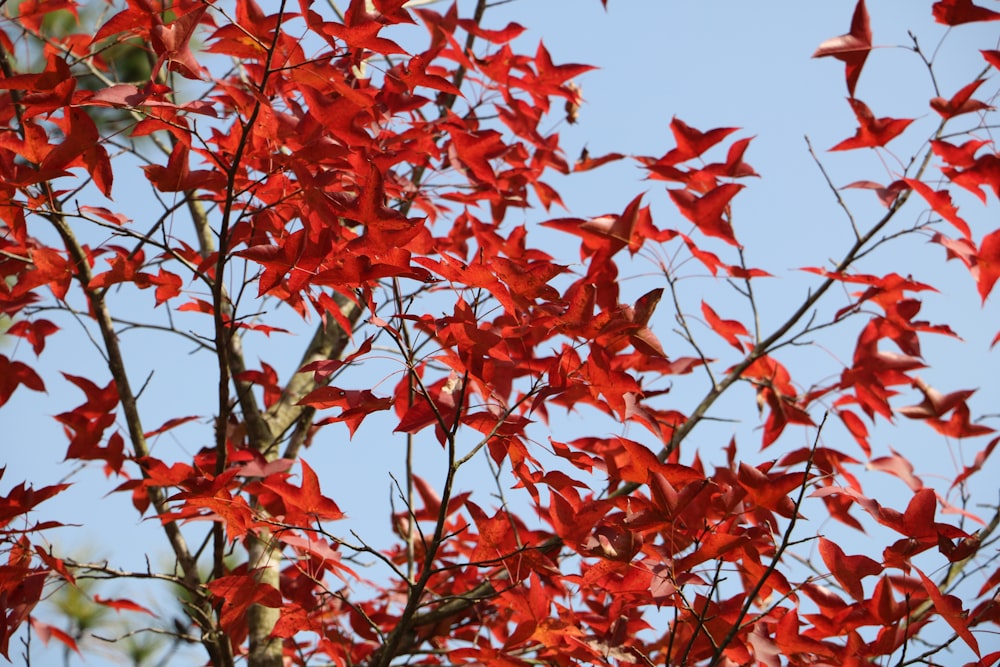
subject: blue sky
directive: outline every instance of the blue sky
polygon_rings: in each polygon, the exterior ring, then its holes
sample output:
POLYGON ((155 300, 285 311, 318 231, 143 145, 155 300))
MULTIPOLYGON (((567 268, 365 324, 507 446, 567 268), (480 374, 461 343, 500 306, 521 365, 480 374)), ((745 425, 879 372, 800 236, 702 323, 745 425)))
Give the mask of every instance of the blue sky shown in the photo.
MULTIPOLYGON (((750 263, 776 275, 759 286, 765 331, 816 282, 796 267, 824 265, 850 243, 850 229, 807 149, 803 136, 808 135, 837 186, 863 179, 888 182, 893 165, 868 150, 831 154, 824 150, 852 134, 856 124, 847 102, 841 62, 809 58, 820 42, 848 30, 854 1, 678 2, 610 0, 607 13, 598 0, 564 2, 523 0, 497 6, 486 15, 491 28, 514 20, 529 28, 517 43, 531 52, 542 38, 556 63, 579 62, 600 67, 579 79, 586 100, 577 125, 556 124, 571 161, 585 145, 592 156, 612 151, 657 157, 673 146, 668 125, 674 115, 702 130, 728 125, 744 128, 735 136, 756 136, 746 159, 760 174, 736 200, 736 225, 750 263)), ((76 487, 45 506, 80 527, 60 531, 54 541, 131 568, 143 569, 146 552, 155 563, 166 558, 166 544, 150 522, 140 523, 124 495, 104 496, 111 486, 96 469, 77 473, 61 461, 66 443, 51 415, 80 403, 83 397, 57 375, 58 370, 101 378, 99 356, 68 320, 39 363, 50 392, 45 397, 20 389, 0 412, 0 430, 7 434, 7 471, 1 489, 28 477, 41 486, 72 475, 76 487)), ((926 340, 925 351, 933 366, 921 375, 944 391, 983 387, 972 403, 974 414, 995 411, 996 359, 987 349, 1000 321, 993 301, 981 309, 968 273, 959 263, 942 264, 942 249, 914 237, 875 254, 863 263, 864 270, 918 274, 928 265, 934 267, 933 283, 942 293, 925 297, 926 319, 949 322, 965 340, 926 340)), ((930 3, 872 0, 869 5, 875 45, 856 92, 879 116, 918 118, 894 147, 903 161, 919 150, 937 118, 927 105, 932 90, 926 68, 906 46, 912 29, 928 53, 936 48, 947 31, 930 21, 930 3)), ((328 427, 305 456, 317 470, 337 471, 326 489, 352 518, 351 526, 387 539, 390 480, 378 463, 398 457, 399 444, 386 437, 387 423, 372 418, 349 443, 340 426, 328 427)), ((146 401, 150 429, 170 416, 210 413, 215 380, 203 377, 208 357, 188 354, 191 347, 161 335, 132 333, 123 336, 137 385, 153 370, 146 401)), ((659 227, 683 226, 659 182, 645 181, 632 161, 554 182, 569 210, 548 215, 585 217, 620 211, 637 193, 645 192, 659 227)), ((997 48, 997 31, 988 25, 965 27, 945 39, 938 56, 938 75, 947 97, 982 70, 977 48, 997 48)), ((732 434, 752 454, 761 436, 749 389, 722 402, 718 415, 740 419, 699 428, 698 442, 707 443, 703 457, 711 461, 732 434)), ((938 472, 960 449, 926 430, 905 423, 898 431, 883 427, 873 431, 884 453, 889 445, 913 458, 918 472, 938 472)), ((746 316, 745 304, 724 286, 700 277, 683 283, 682 305, 693 314, 702 298, 733 319, 746 316)), ((854 332, 845 338, 834 337, 811 349, 787 351, 794 377, 796 359, 832 374, 853 345, 854 332)), ((205 444, 210 427, 201 424, 163 437, 153 445, 161 451, 192 453, 205 444)), ((640 276, 624 285, 633 298, 662 283, 653 266, 640 256, 627 269, 640 276)), ((676 335, 666 302, 657 313, 656 330, 671 356, 691 355, 676 335)), ((247 342, 286 377, 296 362, 298 344, 285 343, 277 358, 263 349, 274 339, 247 342)), ((883 211, 869 192, 855 191, 844 196, 861 220, 872 220, 883 211)), ((955 195, 965 215, 982 230, 997 218, 971 197, 955 195)), ((698 378, 671 394, 669 407, 688 411, 699 399, 698 378)), ((131 197, 123 178, 116 187, 117 203, 138 218, 149 202, 131 197)), ((584 414, 553 423, 571 433, 588 427, 584 414)), ((160 596, 143 591, 136 600, 159 610, 170 609, 160 596)), ((492 482, 482 467, 466 484, 485 490, 492 482)), ((803 430, 785 437, 796 447, 811 441, 815 433, 803 430)), ((921 220, 921 203, 912 201, 903 217, 909 223, 921 220)), ((528 211, 523 220, 531 226, 547 217, 540 209, 528 211)), ((35 643, 33 657, 40 664, 52 656, 35 643)), ((708 346, 722 360, 729 356, 722 342, 708 346)), ((841 432, 828 436, 855 454, 841 432)), ((30 350, 21 344, 15 356, 30 362, 30 350)), ((552 234, 553 255, 561 249, 559 236, 552 234)), ((903 489, 896 480, 883 476, 886 486, 903 489)), ((114 664, 88 657, 87 665, 114 664)))

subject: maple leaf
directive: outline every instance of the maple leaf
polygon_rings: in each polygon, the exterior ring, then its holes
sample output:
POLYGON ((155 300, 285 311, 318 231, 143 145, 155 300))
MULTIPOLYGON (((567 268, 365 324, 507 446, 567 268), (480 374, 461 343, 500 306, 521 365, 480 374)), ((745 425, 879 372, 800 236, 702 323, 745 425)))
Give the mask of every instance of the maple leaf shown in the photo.
POLYGON ((957 228, 964 238, 971 239, 971 231, 966 221, 958 215, 958 209, 952 202, 950 194, 948 190, 935 191, 921 181, 907 178, 903 181, 917 192, 931 205, 932 209, 957 228))
MULTIPOLYGON (((82 657, 84 657, 75 639, 68 633, 52 625, 43 622, 32 616, 29 619, 32 631, 47 645, 50 640, 54 638, 82 657)), ((6 657, 6 649, 0 653, 6 657)))
POLYGON ((515 39, 523 33, 527 28, 515 22, 510 22, 504 28, 496 30, 484 28, 479 22, 469 19, 459 19, 458 24, 461 28, 473 35, 493 43, 499 44, 509 42, 515 39))
POLYGON ((741 352, 747 351, 747 344, 740 340, 740 336, 749 339, 753 337, 743 324, 736 320, 725 320, 719 317, 713 309, 706 303, 702 301, 701 308, 703 313, 710 328, 723 338, 731 345, 741 352))
POLYGON ((18 336, 23 338, 30 342, 33 350, 37 356, 44 350, 45 346, 46 338, 59 330, 59 327, 48 320, 42 319, 36 320, 20 320, 16 322, 7 329, 6 334, 18 336))
POLYGON ((970 0, 940 0, 933 5, 932 10, 935 20, 939 23, 952 26, 973 22, 1000 20, 1000 13, 985 8, 975 4, 970 0))
POLYGON ((156 285, 155 296, 156 307, 179 295, 184 282, 181 277, 171 272, 165 270, 161 267, 156 275, 146 274, 148 282, 151 284, 156 285))
POLYGON ((954 438, 964 438, 988 435, 994 432, 993 428, 971 423, 970 409, 964 402, 957 405, 948 420, 940 419, 927 419, 927 423, 938 432, 946 436, 954 438))
POLYGON ((592 233, 608 238, 607 244, 604 246, 610 257, 627 245, 631 254, 636 254, 642 245, 642 238, 637 235, 637 231, 642 228, 640 217, 649 220, 649 207, 640 207, 642 195, 639 195, 628 204, 621 215, 613 216, 604 216, 583 222, 580 226, 581 230, 592 233))
POLYGON ((988 188, 1000 199, 1000 156, 988 153, 976 158, 970 166, 963 170, 945 170, 945 175, 954 183, 963 187, 975 195, 985 204, 987 199, 983 188, 988 188))
MULTIPOLYGON (((194 100, 178 105, 167 98, 173 93, 169 88, 149 81, 141 87, 131 84, 117 84, 94 91, 79 91, 74 98, 74 103, 81 106, 92 106, 128 109, 144 107, 148 110, 158 110, 171 112, 180 111, 215 117, 219 116, 212 104, 203 100, 194 100)), ((150 122, 152 127, 171 131, 180 140, 190 144, 190 137, 183 131, 184 121, 179 117, 175 122, 182 127, 175 127, 169 124, 157 124, 157 118, 148 118, 138 124, 133 131, 133 136, 144 136, 143 123, 150 122)))
POLYGON ((433 60, 431 54, 417 54, 405 63, 405 68, 401 65, 391 70, 386 76, 397 76, 412 91, 421 86, 454 95, 460 95, 461 91, 447 78, 433 73, 434 69, 432 64, 433 60))
POLYGON ((628 247, 630 253, 634 255, 641 249, 649 230, 653 229, 649 206, 641 206, 642 194, 632 200, 621 214, 608 214, 585 220, 576 218, 564 218, 545 221, 541 225, 580 236, 583 240, 580 255, 584 257, 594 255, 600 256, 604 260, 609 259, 622 249, 628 247))
POLYGON ((530 79, 530 85, 526 87, 538 106, 547 111, 549 105, 547 96, 556 95, 572 100, 576 96, 564 85, 567 81, 596 68, 590 65, 572 64, 555 65, 543 42, 539 41, 534 60, 536 72, 530 79))
POLYGON ((107 599, 103 598, 99 595, 95 595, 93 599, 95 603, 120 611, 134 611, 156 617, 154 613, 148 609, 128 599, 107 599))
POLYGON ((835 578, 854 599, 860 602, 866 599, 861 583, 861 579, 868 576, 873 576, 881 573, 883 569, 879 563, 863 555, 852 556, 848 557, 837 544, 820 536, 819 541, 819 551, 824 562, 835 578))
POLYGON ((897 410, 898 413, 913 419, 939 418, 964 403, 973 394, 975 390, 961 390, 944 395, 926 384, 920 378, 916 378, 913 386, 920 390, 924 395, 924 399, 920 404, 901 408, 897 410))
POLYGON ((913 121, 912 119, 899 119, 887 117, 877 118, 864 103, 854 97, 847 99, 859 122, 859 127, 854 136, 844 140, 828 150, 837 151, 868 147, 872 148, 885 146, 891 140, 903 132, 913 121))
POLYGON ((676 148, 667 153, 658 163, 667 164, 675 164, 699 157, 712 147, 740 128, 730 127, 716 128, 702 132, 688 125, 675 116, 671 121, 670 128, 676 143, 676 148))
POLYGON ((143 169, 148 180, 161 192, 179 192, 193 190, 201 188, 211 190, 222 188, 225 181, 225 175, 219 170, 200 170, 192 171, 189 167, 189 150, 187 145, 182 142, 177 142, 174 146, 166 166, 156 165, 143 165, 143 169))
POLYGON ((668 194, 682 214, 692 222, 705 235, 722 239, 731 245, 738 246, 730 221, 730 201, 744 186, 737 184, 727 183, 718 186, 700 198, 688 190, 668 189, 668 194))
POLYGON ((596 157, 590 157, 589 153, 584 147, 580 156, 573 165, 573 171, 576 172, 586 171, 597 168, 605 164, 623 159, 626 155, 619 153, 609 153, 596 157))
POLYGON ((930 142, 933 152, 940 157, 952 167, 961 168, 966 168, 973 167, 976 162, 976 154, 979 149, 988 143, 984 140, 970 139, 960 146, 956 146, 948 142, 941 140, 933 140, 930 142))
POLYGON ((948 100, 941 97, 932 98, 930 102, 931 107, 945 119, 949 119, 959 115, 994 108, 979 100, 971 99, 971 96, 985 80, 978 79, 963 87, 948 100))
POLYGON ((996 230, 984 236, 978 251, 974 256, 974 262, 971 268, 972 275, 977 284, 978 289, 982 302, 986 301, 1000 275, 1000 230, 996 230))
POLYGON ((44 71, 38 74, 21 74, 0 78, 0 90, 19 90, 26 91, 20 102, 28 106, 25 112, 27 117, 48 113, 69 105, 77 81, 71 74, 67 61, 54 53, 50 53, 44 71))
POLYGON ((849 94, 853 97, 861 71, 872 48, 872 34, 868 15, 864 0, 859 0, 855 9, 849 33, 822 42, 812 56, 814 58, 831 56, 845 63, 845 76, 849 94))
POLYGON ((943 594, 936 583, 924 574, 920 569, 915 567, 923 585, 933 603, 935 609, 976 654, 981 657, 979 646, 977 641, 970 631, 968 615, 963 609, 961 600, 955 596, 943 594))
POLYGON ((716 176, 731 178, 760 177, 750 165, 743 161, 743 157, 753 138, 749 137, 734 142, 730 147, 727 153, 727 157, 725 163, 711 163, 702 170, 706 173, 716 176))
POLYGON ((892 456, 874 458, 868 462, 868 468, 875 470, 879 470, 893 475, 903 481, 914 492, 921 490, 924 486, 922 480, 914 475, 914 469, 911 462, 897 453, 894 449, 890 448, 892 456))
POLYGON ((323 31, 326 35, 338 38, 344 41, 350 49, 357 51, 359 55, 365 51, 369 51, 383 55, 406 54, 405 50, 397 43, 389 39, 377 35, 386 25, 372 16, 367 10, 367 0, 351 0, 350 4, 344 15, 344 23, 327 23, 323 25, 323 31))
POLYGON ((789 423, 812 425, 813 421, 805 409, 806 405, 798 395, 786 367, 767 355, 757 359, 742 372, 741 376, 753 382, 757 390, 757 407, 762 410, 764 405, 768 406, 769 412, 765 422, 761 448, 769 447, 778 438, 789 423))
POLYGON ((235 638, 243 638, 246 634, 246 619, 252 604, 275 608, 282 607, 282 596, 279 590, 267 583, 259 582, 255 576, 243 573, 219 577, 206 584, 206 588, 220 603, 220 625, 224 632, 235 638))
POLYGON ((189 79, 201 79, 205 70, 198 62, 190 48, 189 44, 202 17, 207 10, 207 6, 198 6, 168 24, 158 23, 150 30, 151 44, 158 57, 158 63, 154 66, 152 76, 154 80, 163 63, 166 62, 169 69, 189 79))
POLYGON ((868 442, 868 430, 861 418, 855 413, 849 410, 838 410, 837 413, 843 422, 845 426, 866 454, 870 456, 870 446, 868 442))
POLYGON ((321 493, 319 479, 315 472, 305 461, 300 459, 302 484, 297 487, 287 481, 289 473, 282 472, 274 473, 252 486, 261 493, 261 501, 272 516, 281 517, 286 523, 298 525, 310 525, 316 521, 331 521, 343 519, 344 515, 335 502, 321 493))
POLYGON ((299 401, 298 405, 307 405, 322 409, 334 407, 339 407, 343 408, 340 414, 333 418, 333 421, 343 421, 347 426, 352 437, 363 420, 374 412, 389 409, 392 405, 392 399, 388 397, 378 397, 369 390, 346 390, 330 386, 323 386, 314 390, 299 401))
POLYGON ((22 385, 35 391, 46 391, 43 381, 33 369, 22 362, 12 361, 5 355, 0 354, 0 406, 6 403, 18 386, 22 385))
POLYGON ((1000 438, 994 438, 987 446, 976 454, 973 464, 964 467, 963 471, 953 481, 950 488, 954 488, 960 485, 969 477, 980 470, 985 462, 990 456, 998 443, 1000 443, 1000 438))
POLYGON ((115 252, 115 258, 107 260, 111 267, 109 271, 103 272, 93 276, 88 286, 89 289, 104 289, 112 285, 126 282, 135 284, 141 288, 145 288, 149 286, 148 274, 138 271, 145 262, 145 254, 141 249, 134 253, 127 249, 120 246, 106 246, 115 252))
POLYGON ((883 185, 872 181, 863 180, 865 181, 856 181, 842 187, 841 189, 856 188, 873 190, 877 196, 882 205, 888 208, 895 202, 901 192, 906 191, 905 182, 897 180, 887 185, 883 185))
POLYGON ((796 489, 802 486, 805 481, 805 475, 801 473, 794 473, 782 474, 770 472, 772 464, 768 463, 755 467, 741 461, 736 479, 748 493, 758 507, 773 511, 790 518, 795 515, 795 509, 794 502, 789 494, 796 489))

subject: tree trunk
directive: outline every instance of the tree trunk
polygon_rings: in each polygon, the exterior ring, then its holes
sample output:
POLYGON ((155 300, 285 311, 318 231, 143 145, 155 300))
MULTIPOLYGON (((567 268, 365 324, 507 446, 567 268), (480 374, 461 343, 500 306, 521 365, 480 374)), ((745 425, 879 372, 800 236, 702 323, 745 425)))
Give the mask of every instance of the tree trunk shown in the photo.
MULTIPOLYGON (((248 615, 249 639, 249 667, 283 667, 282 647, 282 640, 270 636, 280 614, 280 609, 255 604, 250 607, 248 615)), ((280 590, 280 553, 275 547, 270 531, 262 531, 250 540, 248 547, 250 568, 257 571, 257 580, 280 590)))

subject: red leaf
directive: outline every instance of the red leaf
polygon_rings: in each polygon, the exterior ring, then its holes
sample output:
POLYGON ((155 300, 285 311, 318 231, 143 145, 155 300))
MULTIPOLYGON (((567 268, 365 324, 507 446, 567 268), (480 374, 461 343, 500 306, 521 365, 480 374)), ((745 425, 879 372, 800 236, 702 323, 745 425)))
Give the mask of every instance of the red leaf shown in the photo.
POLYGON ((660 160, 665 164, 675 164, 699 157, 713 146, 738 129, 733 127, 715 128, 704 133, 686 124, 675 116, 672 120, 670 127, 675 139, 677 147, 660 160))
POLYGON ((308 405, 321 409, 336 407, 343 408, 342 412, 332 419, 336 421, 344 421, 348 427, 352 436, 365 418, 374 412, 389 409, 392 405, 392 399, 388 397, 378 397, 369 390, 346 390, 331 386, 324 386, 316 389, 299 401, 299 405, 308 405))
POLYGON ((933 98, 930 102, 931 107, 940 114, 943 118, 948 119, 962 114, 994 108, 979 100, 970 99, 972 94, 985 80, 979 79, 962 88, 949 100, 939 97, 933 98))
POLYGON ((0 406, 6 403, 18 386, 23 385, 35 391, 46 391, 41 379, 33 369, 21 362, 12 361, 4 355, 0 354, 0 406))
POLYGON ((377 21, 366 11, 366 0, 351 0, 350 6, 344 15, 344 24, 332 23, 324 23, 322 29, 326 34, 343 40, 349 48, 360 51, 371 51, 382 55, 405 54, 405 50, 392 40, 377 36, 384 26, 381 22, 377 21))
POLYGON ((852 107, 859 123, 859 127, 854 136, 839 143, 828 150, 835 151, 848 150, 866 147, 881 147, 903 132, 909 124, 913 122, 912 119, 897 119, 888 117, 876 118, 868 107, 861 101, 852 97, 847 100, 852 107))
POLYGON ((198 419, 198 416, 188 416, 186 417, 172 418, 168 420, 158 428, 143 434, 143 437, 148 439, 181 425, 198 419))
POLYGON ((640 249, 643 239, 637 235, 637 231, 642 228, 640 218, 644 216, 649 217, 649 207, 640 207, 642 195, 638 195, 630 202, 620 216, 607 216, 590 220, 581 225, 582 229, 607 237, 610 241, 608 249, 611 255, 627 245, 631 254, 636 254, 640 249))
POLYGON ((744 187, 738 184, 726 183, 715 188, 700 198, 688 190, 667 190, 670 196, 682 214, 696 225, 700 231, 708 236, 719 238, 734 246, 738 245, 729 220, 729 207, 731 199, 744 187))
POLYGON ((864 423, 854 412, 847 410, 838 410, 837 413, 844 423, 855 440, 868 456, 871 454, 870 446, 868 442, 868 430, 864 423))
POLYGON ((312 532, 307 532, 303 537, 289 531, 281 534, 280 538, 282 542, 292 547, 301 553, 307 554, 322 561, 324 567, 329 568, 337 577, 346 582, 346 575, 357 579, 357 573, 351 568, 344 564, 340 553, 330 541, 312 532))
POLYGON ((1000 230, 995 230, 984 236, 978 252, 975 257, 975 263, 971 270, 972 275, 977 284, 978 290, 984 304, 1000 275, 1000 230))
POLYGON ((154 79, 163 62, 167 63, 169 69, 191 79, 200 79, 204 70, 189 47, 189 43, 201 19, 208 6, 200 6, 177 18, 169 24, 157 23, 150 31, 150 42, 159 59, 153 71, 154 79))
POLYGON ((639 195, 628 204, 621 215, 609 214, 585 220, 568 218, 545 221, 542 225, 580 236, 583 240, 583 252, 589 255, 599 253, 609 258, 627 246, 633 255, 639 251, 645 239, 642 232, 652 227, 649 207, 640 207, 642 195, 639 195))
POLYGON ((283 602, 281 593, 272 585, 259 582, 253 575, 243 574, 235 574, 217 578, 205 585, 208 590, 220 603, 220 625, 223 631, 234 637, 246 637, 247 616, 251 606, 255 604, 273 608, 280 608, 283 602))
POLYGON ((973 394, 975 390, 961 390, 944 395, 923 382, 920 378, 916 378, 913 385, 924 394, 924 400, 918 405, 904 407, 897 410, 898 413, 913 419, 939 418, 964 403, 973 394))
POLYGON ((60 329, 57 326, 48 320, 41 319, 39 320, 21 320, 17 321, 9 327, 5 333, 21 337, 27 340, 31 343, 33 350, 37 356, 44 350, 45 346, 46 338, 60 329))
POLYGON ((905 184, 901 181, 895 181, 886 186, 880 184, 872 181, 856 181, 842 187, 842 189, 855 188, 873 190, 884 207, 890 207, 896 200, 901 192, 906 190, 905 184))
POLYGON ((127 224, 131 220, 122 213, 115 213, 104 207, 99 207, 82 205, 78 207, 80 213, 99 217, 106 221, 119 226, 127 224))
POLYGON ((151 616, 156 616, 152 611, 128 599, 104 599, 99 595, 95 595, 93 599, 97 603, 109 607, 118 611, 126 610, 127 611, 133 611, 147 614, 151 616))
POLYGON ((979 451, 976 455, 972 466, 965 466, 961 474, 956 477, 950 488, 956 487, 973 474, 979 471, 996 446, 999 441, 1000 443, 1000 438, 994 438, 984 449, 979 451))
POLYGON ((225 186, 225 175, 218 169, 191 171, 189 167, 189 148, 184 142, 176 142, 166 166, 156 165, 146 165, 142 167, 146 174, 147 179, 161 192, 178 192, 199 189, 215 190, 225 186))
POLYGON ((593 158, 589 157, 589 154, 585 149, 581 154, 580 158, 574 163, 573 170, 575 172, 586 171, 594 169, 611 162, 623 159, 626 155, 619 153, 610 153, 593 158))
POLYGON ((921 490, 924 486, 922 481, 914 475, 914 469, 912 463, 907 459, 899 454, 894 450, 890 448, 893 456, 885 457, 879 457, 871 460, 868 464, 868 468, 882 471, 893 475, 904 481, 911 490, 915 492, 921 490))
POLYGON ((282 502, 277 511, 270 512, 275 516, 282 515, 287 523, 297 524, 304 519, 305 524, 311 523, 311 520, 332 521, 342 519, 344 515, 334 501, 321 494, 318 476, 305 461, 300 459, 302 484, 299 488, 287 482, 288 473, 278 473, 266 478, 260 483, 263 488, 272 492, 282 502))
POLYGON ((934 140, 930 141, 933 152, 940 157, 951 166, 962 169, 973 167, 976 163, 976 154, 980 148, 987 144, 985 140, 970 139, 960 146, 956 146, 943 140, 934 140))
POLYGON ((886 524, 908 537, 914 538, 936 534, 938 525, 934 520, 937 508, 937 496, 933 489, 923 488, 915 493, 908 504, 906 509, 899 521, 891 521, 886 524))
POLYGON ((487 29, 481 26, 479 22, 468 19, 459 19, 458 24, 462 29, 478 37, 497 44, 506 43, 511 41, 523 33, 527 28, 515 22, 508 23, 506 27, 502 29, 496 30, 487 29))
POLYGON ((60 629, 52 625, 39 621, 34 616, 30 617, 31 628, 46 645, 53 638, 62 643, 82 657, 83 656, 75 640, 71 635, 60 629))
POLYGON ((935 20, 940 23, 951 26, 972 22, 1000 20, 1000 13, 976 5, 970 0, 940 0, 934 4, 932 9, 935 20))
POLYGON ((1000 198, 1000 157, 992 153, 987 153, 976 158, 971 166, 963 170, 946 170, 945 173, 952 182, 975 194, 985 205, 986 201, 986 194, 983 190, 987 188, 1000 198))
POLYGON ((859 0, 855 9, 849 33, 827 40, 820 44, 812 57, 820 57, 833 56, 845 63, 845 76, 849 94, 853 97, 859 76, 872 47, 872 33, 870 27, 869 19, 864 0, 859 0))
POLYGON ((596 68, 593 66, 573 63, 556 65, 552 62, 550 54, 541 40, 538 45, 534 59, 536 74, 528 89, 545 108, 548 100, 540 96, 559 95, 569 98, 570 94, 566 91, 564 84, 570 80, 596 68))
POLYGON ((511 295, 524 303, 534 302, 537 298, 547 301, 558 301, 560 292, 547 283, 565 271, 566 267, 547 260, 540 260, 532 262, 515 262, 504 257, 496 257, 491 260, 491 265, 496 275, 509 289, 511 295))
POLYGON ((134 283, 141 288, 149 287, 149 274, 140 271, 145 261, 145 253, 141 250, 134 252, 120 246, 109 246, 115 253, 115 257, 106 260, 111 268, 107 271, 94 275, 88 286, 89 289, 104 289, 112 285, 127 282, 134 283))
POLYGON ((962 438, 986 435, 994 432, 993 428, 971 423, 969 407, 964 403, 960 403, 947 421, 938 419, 928 419, 927 423, 938 432, 946 436, 954 438, 962 438))
POLYGON ((183 282, 182 278, 177 275, 160 268, 157 275, 153 275, 147 274, 148 281, 157 286, 154 294, 157 307, 170 299, 179 295, 183 282))
POLYGON ((628 482, 644 484, 648 482, 651 475, 658 475, 671 484, 681 485, 704 478, 693 469, 679 464, 661 463, 650 449, 642 444, 626 438, 616 437, 611 441, 622 447, 618 453, 610 452, 606 455, 609 476, 628 482))
POLYGON ((905 183, 918 193, 931 205, 932 209, 956 227, 965 238, 971 239, 971 231, 965 220, 958 215, 958 209, 953 205, 949 191, 945 190, 937 191, 933 190, 920 180, 906 178, 905 183))
POLYGON ((675 562, 677 572, 687 572, 700 563, 716 559, 747 541, 748 537, 744 534, 735 535, 714 531, 708 533, 699 545, 699 549, 675 562))
POLYGON ((742 337, 749 339, 753 337, 742 323, 736 320, 722 320, 708 304, 702 301, 701 308, 703 314, 710 328, 723 338, 731 345, 741 352, 747 351, 746 344, 739 339, 742 337))
POLYGON ((751 137, 738 140, 731 145, 727 153, 727 160, 723 163, 713 163, 706 166, 703 171, 716 176, 731 178, 760 177, 750 165, 743 161, 743 157, 753 137, 751 137))
POLYGON ((936 583, 927 577, 920 569, 915 568, 931 600, 934 604, 934 608, 975 653, 978 656, 982 656, 977 641, 970 631, 967 613, 963 610, 961 600, 953 595, 945 595, 939 589, 936 583))
POLYGON ((370 352, 372 347, 373 337, 369 337, 352 353, 348 356, 341 359, 326 359, 313 362, 301 367, 298 372, 313 372, 315 380, 319 382, 325 382, 329 380, 333 374, 346 365, 370 352))
POLYGON ((786 517, 794 517, 794 503, 789 494, 803 485, 805 477, 803 473, 791 473, 783 474, 770 472, 771 464, 769 463, 755 467, 740 461, 737 477, 738 482, 749 493, 753 500, 759 507, 776 512, 786 517))
POLYGON ((345 219, 364 225, 364 236, 351 243, 356 251, 364 250, 367 254, 380 255, 395 247, 403 247, 419 234, 423 226, 423 219, 410 219, 397 210, 386 205, 385 180, 382 171, 371 161, 368 166, 367 180, 359 189, 359 193, 352 198, 346 199, 333 198, 333 203, 345 219))
POLYGON ((215 312, 212 304, 204 300, 196 298, 193 298, 189 301, 176 308, 179 311, 183 311, 198 312, 211 315, 215 312))
POLYGON ((861 602, 866 599, 861 581, 864 577, 877 575, 883 571, 881 564, 863 555, 852 556, 848 557, 838 545, 820 536, 819 541, 819 552, 825 564, 835 578, 856 601, 861 602))

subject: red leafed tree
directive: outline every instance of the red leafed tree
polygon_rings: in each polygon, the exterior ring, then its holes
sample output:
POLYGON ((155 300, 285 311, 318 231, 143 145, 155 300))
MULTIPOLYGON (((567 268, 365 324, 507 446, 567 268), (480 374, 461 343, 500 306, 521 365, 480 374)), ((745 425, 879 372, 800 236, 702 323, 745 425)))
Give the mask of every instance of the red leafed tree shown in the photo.
POLYGON ((935 387, 925 380, 967 332, 923 309, 945 269, 966 274, 957 284, 986 304, 1000 274, 1000 154, 994 141, 999 51, 954 35, 1000 16, 987 2, 941 0, 928 9, 979 62, 963 80, 944 80, 915 36, 908 51, 930 76, 898 85, 927 93, 899 119, 856 96, 877 53, 864 0, 813 54, 843 62, 848 100, 831 154, 814 159, 832 197, 773 225, 771 244, 803 216, 840 215, 843 233, 825 265, 753 266, 739 213, 744 194, 759 186, 752 132, 667 116, 668 136, 651 132, 648 154, 567 155, 553 126, 582 122, 580 77, 591 69, 519 39, 524 27, 491 19, 492 4, 353 0, 340 10, 334 2, 137 0, 120 3, 27 0, 7 6, 0 41, 0 301, 8 342, 0 355, 0 416, 32 400, 62 428, 71 474, 61 483, 6 478, 0 488, 0 655, 29 662, 46 641, 89 656, 112 652, 143 665, 128 643, 137 632, 162 637, 186 663, 220 666, 452 664, 821 665, 998 664, 997 498, 972 494, 999 438, 970 386, 935 387), (59 500, 84 494, 142 517, 144 565, 90 559, 62 545, 74 528, 59 500), (562 184, 632 161, 655 186, 646 196, 606 190, 608 215, 563 211, 562 184), (129 617, 132 631, 93 630, 111 641, 98 649, 63 600, 70 594, 83 606, 129 617), (929 471, 917 469, 898 437, 917 438, 953 458, 929 471), (883 259, 915 239, 931 243, 936 261, 897 265, 883 259), (867 164, 847 180, 826 169, 850 150, 867 164), (349 472, 359 462, 377 470, 378 490, 357 485, 349 472), (91 370, 50 367, 45 360, 67 348, 91 370), (355 520, 346 505, 384 507, 381 523, 355 520), (901 138, 922 132, 915 155, 893 152, 901 138), (782 279, 798 297, 767 298, 782 279))

